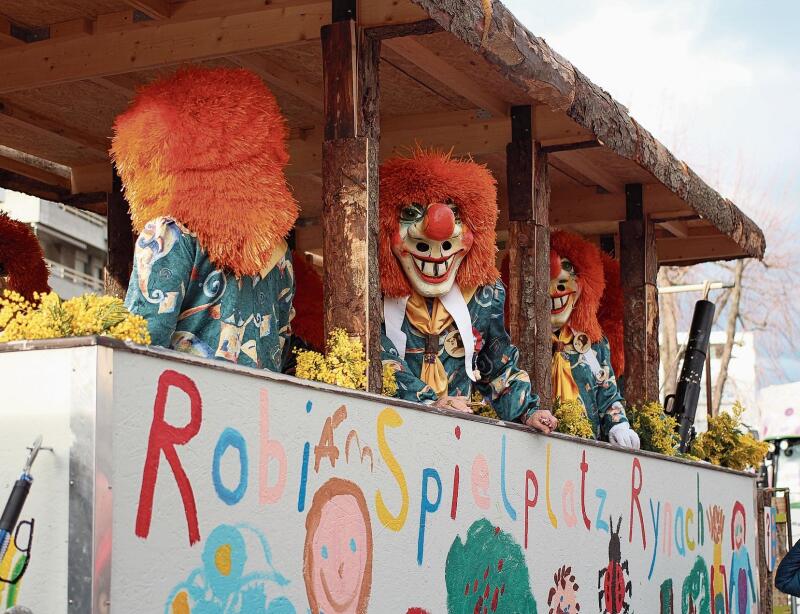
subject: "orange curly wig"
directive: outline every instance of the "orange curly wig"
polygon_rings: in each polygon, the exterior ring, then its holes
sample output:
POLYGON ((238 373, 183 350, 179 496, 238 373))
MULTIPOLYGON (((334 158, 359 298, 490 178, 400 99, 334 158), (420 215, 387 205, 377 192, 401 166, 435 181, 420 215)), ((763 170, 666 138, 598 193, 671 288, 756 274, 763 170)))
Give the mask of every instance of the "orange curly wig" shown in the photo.
POLYGON ((603 335, 597 316, 600 303, 605 287, 605 280, 600 249, 576 234, 558 230, 551 233, 551 257, 555 256, 568 259, 574 266, 581 289, 581 293, 570 318, 570 326, 575 330, 586 333, 589 337, 592 343, 599 341, 603 335))
POLYGON ((624 373, 625 368, 624 345, 624 309, 619 262, 606 253, 601 252, 605 283, 605 289, 600 304, 597 315, 598 320, 607 339, 610 347, 612 367, 616 376, 620 378, 624 373))
POLYGON ((154 82, 139 91, 130 108, 116 118, 111 154, 122 180, 131 211, 134 228, 139 232, 149 220, 161 216, 173 217, 194 232, 213 263, 238 275, 258 273, 293 226, 300 210, 289 189, 283 172, 288 160, 286 124, 275 98, 256 74, 242 69, 188 67, 154 82))
POLYGON ((0 274, 8 277, 6 289, 16 292, 29 301, 33 301, 35 292, 44 293, 51 291, 48 282, 49 272, 44 257, 42 248, 31 227, 24 223, 12 219, 6 214, 0 211, 0 274))
POLYGON ((449 198, 458 206, 462 220, 475 236, 473 244, 457 271, 456 282, 463 288, 495 283, 500 276, 495 264, 495 228, 498 216, 496 182, 486 167, 471 160, 456 159, 444 152, 416 149, 410 158, 398 157, 385 161, 380 167, 380 209, 379 218, 380 232, 379 259, 382 291, 386 296, 397 297, 411 295, 412 288, 391 249, 391 239, 398 231, 400 212, 403 207, 412 202, 424 203, 443 202, 449 198))
POLYGON ((323 283, 321 277, 311 264, 309 264, 301 253, 293 250, 292 255, 296 291, 293 302, 295 316, 292 322, 293 333, 308 344, 310 348, 320 353, 324 352, 325 346, 323 319, 323 283))

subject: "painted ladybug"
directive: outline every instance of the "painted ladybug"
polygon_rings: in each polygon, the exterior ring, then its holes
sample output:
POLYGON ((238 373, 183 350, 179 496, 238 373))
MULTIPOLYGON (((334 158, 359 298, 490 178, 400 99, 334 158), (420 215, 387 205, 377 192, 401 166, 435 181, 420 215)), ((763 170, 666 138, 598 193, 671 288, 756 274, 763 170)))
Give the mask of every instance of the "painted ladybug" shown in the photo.
POLYGON ((631 582, 628 578, 629 574, 628 560, 622 561, 621 554, 620 529, 622 517, 620 516, 615 532, 612 517, 609 523, 611 534, 609 544, 609 562, 607 567, 600 570, 598 578, 599 600, 599 606, 601 614, 628 614, 631 605, 625 600, 625 595, 632 596, 632 587, 631 582))

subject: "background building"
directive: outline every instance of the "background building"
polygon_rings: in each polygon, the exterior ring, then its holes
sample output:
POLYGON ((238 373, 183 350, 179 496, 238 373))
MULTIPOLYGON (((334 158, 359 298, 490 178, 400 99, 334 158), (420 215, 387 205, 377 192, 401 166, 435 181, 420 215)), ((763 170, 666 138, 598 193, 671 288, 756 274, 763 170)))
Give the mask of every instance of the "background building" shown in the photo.
POLYGON ((0 209, 8 213, 10 217, 31 225, 42 246, 50 271, 50 286, 64 299, 88 292, 103 292, 103 271, 106 259, 107 245, 106 218, 86 211, 11 191, 0 189, 0 209))

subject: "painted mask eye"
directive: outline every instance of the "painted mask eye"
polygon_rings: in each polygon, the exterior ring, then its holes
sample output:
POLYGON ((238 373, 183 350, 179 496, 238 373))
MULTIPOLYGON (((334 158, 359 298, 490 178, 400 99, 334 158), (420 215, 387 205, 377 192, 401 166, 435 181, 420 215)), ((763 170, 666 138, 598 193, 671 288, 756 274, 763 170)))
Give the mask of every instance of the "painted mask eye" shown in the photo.
POLYGON ((576 274, 575 273, 575 269, 571 262, 567 259, 563 259, 562 262, 562 268, 568 273, 572 275, 576 274))
POLYGON ((449 206, 454 216, 456 225, 462 223, 459 206, 451 199, 446 199, 445 203, 449 206))
POLYGON ((400 221, 408 223, 413 223, 418 221, 423 218, 424 211, 423 206, 413 203, 403 208, 400 213, 400 221))

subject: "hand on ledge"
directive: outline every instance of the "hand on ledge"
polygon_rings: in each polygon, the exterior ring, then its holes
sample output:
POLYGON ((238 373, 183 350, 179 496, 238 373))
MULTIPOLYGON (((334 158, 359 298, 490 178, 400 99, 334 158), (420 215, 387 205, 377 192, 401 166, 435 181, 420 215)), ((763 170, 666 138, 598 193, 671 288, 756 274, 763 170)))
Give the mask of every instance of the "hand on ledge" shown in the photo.
POLYGON ((552 432, 557 428, 558 422, 557 418, 548 410, 537 410, 525 420, 526 425, 530 426, 540 431, 545 434, 548 434, 552 432))
POLYGON ((467 413, 473 413, 473 411, 468 404, 468 398, 465 396, 451 396, 445 395, 437 400, 434 404, 434 406, 442 408, 451 409, 467 413))
POLYGON ((640 440, 638 434, 633 430, 632 430, 627 422, 622 422, 613 426, 609 431, 609 442, 615 445, 622 447, 634 449, 640 449, 640 440))

